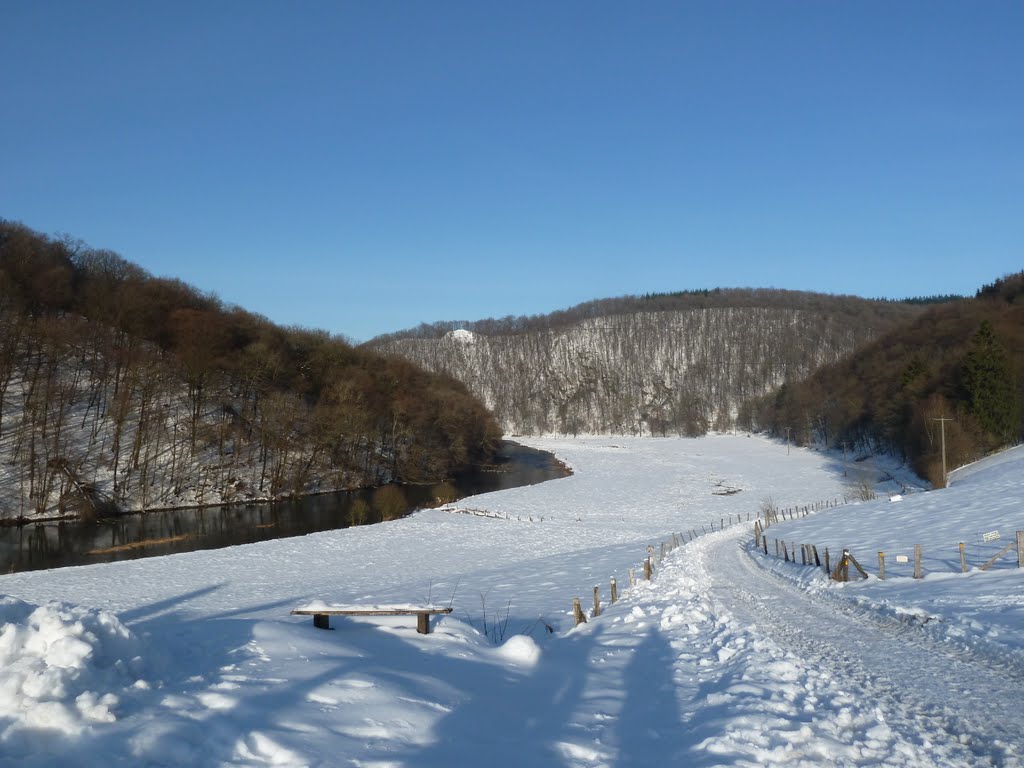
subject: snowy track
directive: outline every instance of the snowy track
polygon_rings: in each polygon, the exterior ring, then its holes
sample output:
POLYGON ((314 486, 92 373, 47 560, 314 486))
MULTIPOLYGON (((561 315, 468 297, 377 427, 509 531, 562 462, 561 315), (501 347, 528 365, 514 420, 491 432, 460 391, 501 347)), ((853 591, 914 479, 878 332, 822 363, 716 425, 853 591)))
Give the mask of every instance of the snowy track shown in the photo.
MULTIPOLYGON (((778 648, 798 673, 826 681, 831 694, 848 700, 849 713, 873 713, 877 723, 858 748, 874 754, 861 756, 894 764, 923 765, 1020 765, 1019 745, 1024 726, 1021 702, 1022 681, 1018 668, 1000 667, 984 656, 969 655, 962 649, 933 639, 918 621, 901 621, 854 608, 846 602, 804 591, 760 566, 736 536, 719 536, 684 550, 681 571, 706 585, 708 601, 719 618, 778 648)), ((827 719, 835 703, 819 702, 827 719)), ((836 722, 817 722, 819 726, 833 727, 836 722)), ((856 745, 857 733, 851 733, 851 743, 856 745)))

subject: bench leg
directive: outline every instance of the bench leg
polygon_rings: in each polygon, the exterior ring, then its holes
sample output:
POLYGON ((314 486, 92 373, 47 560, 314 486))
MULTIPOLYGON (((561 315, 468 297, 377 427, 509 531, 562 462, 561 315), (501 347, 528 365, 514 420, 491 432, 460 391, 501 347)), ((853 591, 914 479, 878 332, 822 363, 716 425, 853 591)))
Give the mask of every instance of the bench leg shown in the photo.
POLYGON ((313 618, 313 622, 315 627, 321 629, 330 629, 329 616, 325 614, 314 614, 313 618))
POLYGON ((419 613, 417 616, 417 632, 421 634, 430 634, 430 623, 429 625, 430 618, 428 614, 424 613, 419 613))

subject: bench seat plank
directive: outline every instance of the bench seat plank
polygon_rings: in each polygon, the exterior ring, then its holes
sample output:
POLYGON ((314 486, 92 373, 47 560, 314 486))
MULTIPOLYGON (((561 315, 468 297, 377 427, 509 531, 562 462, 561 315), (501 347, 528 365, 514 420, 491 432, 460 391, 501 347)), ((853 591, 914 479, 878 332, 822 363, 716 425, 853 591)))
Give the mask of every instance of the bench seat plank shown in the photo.
POLYGON ((292 610, 291 615, 312 615, 314 626, 321 629, 330 629, 329 617, 333 615, 362 616, 384 616, 413 615, 417 616, 417 631, 421 634, 430 634, 429 620, 431 615, 449 614, 454 610, 450 607, 439 608, 435 607, 391 606, 327 606, 314 605, 292 610))
POLYGON ((378 616, 413 615, 428 615, 447 614, 452 612, 451 608, 398 609, 386 609, 382 608, 366 609, 346 608, 342 609, 330 608, 317 608, 315 609, 296 609, 291 611, 292 614, 303 615, 355 615, 378 616))

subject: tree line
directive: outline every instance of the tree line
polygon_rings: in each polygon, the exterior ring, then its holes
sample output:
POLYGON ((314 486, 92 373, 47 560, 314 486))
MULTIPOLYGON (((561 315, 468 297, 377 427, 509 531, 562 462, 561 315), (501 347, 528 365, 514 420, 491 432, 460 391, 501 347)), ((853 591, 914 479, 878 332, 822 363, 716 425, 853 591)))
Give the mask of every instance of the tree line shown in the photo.
POLYGON ((860 345, 924 310, 916 305, 770 289, 717 289, 601 300, 550 315, 459 323, 445 321, 374 339, 367 346, 459 378, 490 407, 505 430, 514 434, 559 433, 677 434, 694 435, 731 428, 742 403, 790 381, 798 381, 823 364, 839 360, 860 345))
POLYGON ((411 482, 438 481, 458 469, 490 459, 502 432, 482 404, 452 377, 425 371, 408 362, 378 354, 321 331, 281 327, 174 279, 154 277, 111 251, 93 249, 69 238, 54 239, 0 218, 0 479, 0 517, 8 518, 265 498, 329 489, 369 486, 392 480, 411 482))
POLYGON ((913 321, 887 333, 852 356, 821 368, 803 381, 788 383, 774 392, 744 404, 738 423, 747 428, 768 430, 802 444, 815 442, 834 447, 890 451, 908 458, 917 472, 938 486, 942 484, 942 443, 945 439, 947 466, 952 467, 967 463, 999 447, 1019 442, 1024 436, 1024 272, 1007 276, 979 289, 975 297, 936 305, 913 321))
POLYGON ((661 313, 713 309, 773 309, 823 313, 878 328, 884 328, 894 321, 907 320, 918 314, 914 305, 940 303, 963 298, 958 296, 938 296, 901 299, 875 299, 772 288, 715 288, 689 290, 597 299, 546 314, 513 316, 475 320, 447 320, 421 324, 417 327, 379 336, 369 341, 368 346, 376 348, 407 339, 440 339, 453 330, 463 329, 487 336, 504 336, 551 331, 560 331, 590 320, 620 315, 629 315, 648 312, 661 313))

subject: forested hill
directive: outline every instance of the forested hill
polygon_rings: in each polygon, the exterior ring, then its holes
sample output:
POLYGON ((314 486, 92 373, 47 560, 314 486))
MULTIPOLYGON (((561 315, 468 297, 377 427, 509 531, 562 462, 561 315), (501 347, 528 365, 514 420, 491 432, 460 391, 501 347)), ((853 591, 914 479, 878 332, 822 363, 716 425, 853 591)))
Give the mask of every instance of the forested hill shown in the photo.
POLYGON ((277 326, 262 317, 222 303, 177 280, 154 277, 115 254, 45 237, 19 224, 0 220, 0 519, 234 501, 373 484, 392 479, 412 481, 439 480, 454 469, 490 458, 501 431, 489 413, 458 381, 348 344, 323 332, 277 326))
POLYGON ((942 443, 945 438, 948 469, 965 464, 996 448, 1024 440, 1024 271, 1004 278, 980 289, 975 297, 933 307, 906 326, 892 330, 851 357, 817 371, 805 381, 789 385, 743 409, 742 426, 768 429, 802 443, 812 440, 841 447, 890 450, 908 456, 919 473, 938 485, 942 485, 942 443))
POLYGON ((924 311, 923 302, 892 302, 779 290, 721 289, 601 300, 549 315, 473 322, 442 322, 372 340, 367 346, 456 377, 487 403, 505 430, 514 434, 547 433, 698 434, 731 427, 741 402, 808 375, 820 365, 838 360, 869 340, 924 311))

